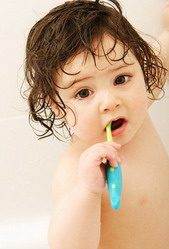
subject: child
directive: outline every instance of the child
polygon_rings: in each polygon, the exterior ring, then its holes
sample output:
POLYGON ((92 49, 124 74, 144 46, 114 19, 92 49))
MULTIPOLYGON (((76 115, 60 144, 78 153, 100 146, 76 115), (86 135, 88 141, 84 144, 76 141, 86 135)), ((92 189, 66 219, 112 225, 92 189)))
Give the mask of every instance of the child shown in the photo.
MULTIPOLYGON (((53 185, 54 195, 54 205, 49 232, 49 244, 51 249, 169 249, 169 158, 147 112, 149 106, 163 88, 169 66, 168 62, 169 48, 169 32, 165 30, 160 38, 162 49, 160 54, 149 46, 138 34, 122 14, 120 5, 116 0, 112 0, 106 3, 95 1, 78 0, 68 2, 53 9, 47 15, 34 25, 28 36, 25 74, 30 87, 29 101, 31 116, 35 121, 39 121, 45 128, 44 137, 53 134, 59 138, 59 131, 54 128, 66 128, 71 134, 71 140, 57 167, 53 185), (122 166, 123 182, 122 204, 120 210, 113 210, 110 205, 109 194, 106 186, 105 167, 106 159, 113 168, 120 162, 122 166), (112 134, 115 142, 106 142, 106 132, 105 127, 112 121, 112 134)), ((168 5, 166 5, 164 16, 166 28, 169 27, 168 5)))

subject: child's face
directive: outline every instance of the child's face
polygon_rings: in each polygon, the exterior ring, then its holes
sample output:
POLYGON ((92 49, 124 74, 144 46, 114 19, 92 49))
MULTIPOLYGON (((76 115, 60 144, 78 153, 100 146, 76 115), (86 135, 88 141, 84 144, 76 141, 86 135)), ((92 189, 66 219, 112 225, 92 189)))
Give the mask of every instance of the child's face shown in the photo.
MULTIPOLYGON (((65 71, 72 74, 79 73, 75 75, 70 75, 66 74, 60 70, 58 73, 56 78, 58 86, 64 87, 68 89, 59 89, 59 93, 65 104, 69 107, 66 111, 67 112, 66 121, 74 134, 77 137, 87 145, 91 145, 98 142, 106 141, 106 134, 105 127, 110 122, 115 120, 112 133, 115 141, 123 145, 131 140, 141 126, 145 118, 148 105, 147 104, 147 96, 143 74, 140 66, 134 55, 130 52, 126 55, 125 60, 112 61, 112 66, 103 55, 103 50, 100 45, 98 52, 100 56, 96 56, 96 66, 90 52, 88 55, 87 60, 84 60, 84 52, 80 53, 72 60, 67 63, 64 68, 65 71), (71 110, 75 113, 76 119, 75 118, 71 110)), ((123 49, 120 44, 116 45, 115 50, 110 53, 109 57, 112 59, 118 59, 122 57, 123 53, 123 49)), ((113 39, 106 35, 103 43, 105 52, 110 51, 110 49, 114 43, 113 39)))

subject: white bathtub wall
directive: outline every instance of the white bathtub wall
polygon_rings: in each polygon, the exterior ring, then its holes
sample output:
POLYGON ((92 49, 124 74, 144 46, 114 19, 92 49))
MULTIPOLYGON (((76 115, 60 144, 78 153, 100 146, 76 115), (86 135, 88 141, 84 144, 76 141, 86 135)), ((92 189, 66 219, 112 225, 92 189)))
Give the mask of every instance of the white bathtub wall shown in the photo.
MULTIPOLYGON (((0 17, 0 77, 1 81, 0 88, 0 172, 0 196, 1 200, 0 209, 0 249, 47 249, 47 227, 51 206, 51 183, 53 174, 59 157, 63 150, 64 145, 51 138, 39 141, 29 126, 25 103, 20 96, 19 91, 23 78, 23 72, 24 50, 26 38, 28 31, 33 24, 50 9, 59 3, 59 1, 49 0, 12 0, 1 0, 0 17)), ((137 28, 153 35, 157 35, 161 29, 159 15, 159 8, 164 0, 144 0, 140 1, 134 0, 120 0, 125 8, 126 15, 137 28)), ((169 101, 169 92, 168 87, 166 96, 162 101, 158 101, 151 107, 150 112, 158 130, 168 151, 169 151, 169 117, 168 113, 169 101)))

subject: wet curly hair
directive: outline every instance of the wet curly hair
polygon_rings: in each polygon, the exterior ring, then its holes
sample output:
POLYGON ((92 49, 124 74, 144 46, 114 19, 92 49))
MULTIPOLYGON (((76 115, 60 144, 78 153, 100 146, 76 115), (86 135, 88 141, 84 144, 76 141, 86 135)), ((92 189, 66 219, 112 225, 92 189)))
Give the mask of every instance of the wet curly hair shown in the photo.
MULTIPOLYGON (((142 69, 147 90, 153 96, 153 90, 156 88, 162 88, 160 81, 161 76, 166 72, 161 61, 147 42, 143 39, 122 14, 122 9, 119 3, 115 0, 100 1, 78 0, 73 0, 60 5, 54 8, 33 26, 28 35, 26 47, 25 72, 25 79, 28 84, 28 100, 30 111, 30 121, 38 122, 42 125, 43 129, 42 133, 38 133, 40 138, 46 137, 52 135, 56 136, 61 141, 65 135, 62 128, 66 127, 69 135, 71 135, 69 128, 64 120, 66 116, 66 106, 60 96, 58 90, 57 84, 54 76, 59 69, 64 70, 64 66, 67 61, 81 51, 86 51, 92 55, 94 60, 97 55, 92 47, 92 42, 96 37, 102 45, 104 33, 108 33, 113 38, 115 42, 110 52, 115 48, 116 43, 120 41, 123 46, 124 51, 122 59, 124 59, 128 51, 131 50, 137 59, 142 69), (51 106, 51 102, 55 104, 58 108, 60 115, 55 115, 51 106)), ((104 53, 109 62, 108 53, 104 53)))

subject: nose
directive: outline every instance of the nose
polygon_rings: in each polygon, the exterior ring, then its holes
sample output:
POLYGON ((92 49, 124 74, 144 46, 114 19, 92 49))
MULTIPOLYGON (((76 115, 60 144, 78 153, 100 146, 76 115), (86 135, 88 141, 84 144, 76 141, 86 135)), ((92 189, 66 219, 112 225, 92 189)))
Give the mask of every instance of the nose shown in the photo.
POLYGON ((106 93, 101 96, 100 97, 100 102, 99 109, 100 113, 107 113, 109 111, 113 111, 121 106, 121 101, 119 97, 114 92, 114 94, 107 90, 107 91, 104 92, 106 93))

